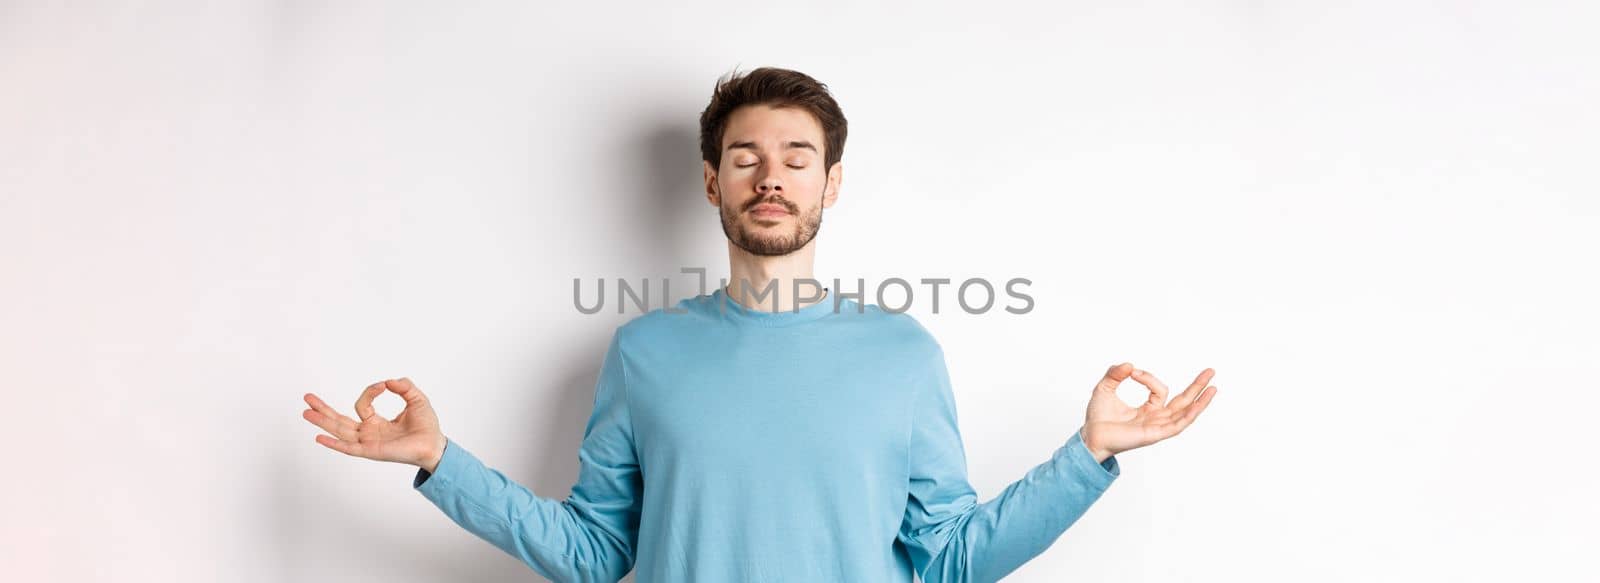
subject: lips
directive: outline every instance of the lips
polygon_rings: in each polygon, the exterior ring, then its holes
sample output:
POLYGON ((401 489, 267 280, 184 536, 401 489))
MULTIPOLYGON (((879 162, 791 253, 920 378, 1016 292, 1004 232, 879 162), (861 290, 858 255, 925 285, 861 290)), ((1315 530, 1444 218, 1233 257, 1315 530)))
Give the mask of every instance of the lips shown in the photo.
POLYGON ((772 216, 785 215, 789 214, 787 208, 780 205, 767 203, 758 205, 749 211, 759 216, 772 216))

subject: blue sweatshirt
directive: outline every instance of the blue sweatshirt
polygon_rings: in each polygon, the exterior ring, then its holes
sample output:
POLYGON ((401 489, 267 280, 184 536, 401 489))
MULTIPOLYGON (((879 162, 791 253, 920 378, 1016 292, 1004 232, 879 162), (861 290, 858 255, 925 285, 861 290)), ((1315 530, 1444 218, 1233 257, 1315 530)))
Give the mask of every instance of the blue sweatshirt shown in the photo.
POLYGON ((927 583, 996 581, 1046 549, 1098 499, 1120 473, 1115 457, 1097 464, 1076 431, 1047 460, 982 504, 969 483, 952 390, 941 347, 913 317, 829 293, 826 300, 797 310, 765 311, 744 307, 720 289, 633 318, 615 329, 600 370, 593 409, 580 446, 578 479, 565 501, 539 497, 450 440, 433 474, 419 469, 412 486, 457 524, 527 564, 540 575, 559 582, 614 582, 635 568, 638 583, 908 582, 916 572, 927 583))

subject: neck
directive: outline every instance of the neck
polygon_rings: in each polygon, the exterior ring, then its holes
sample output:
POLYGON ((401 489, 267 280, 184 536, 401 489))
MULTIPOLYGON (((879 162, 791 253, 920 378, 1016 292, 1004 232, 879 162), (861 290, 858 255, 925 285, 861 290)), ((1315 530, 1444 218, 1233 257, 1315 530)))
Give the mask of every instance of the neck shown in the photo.
POLYGON ((730 278, 725 291, 728 297, 750 309, 770 312, 792 310, 816 304, 828 298, 821 289, 825 284, 819 281, 817 286, 812 284, 814 262, 816 242, 814 238, 802 248, 784 256, 760 256, 749 253, 731 242, 727 243, 729 252, 730 278))

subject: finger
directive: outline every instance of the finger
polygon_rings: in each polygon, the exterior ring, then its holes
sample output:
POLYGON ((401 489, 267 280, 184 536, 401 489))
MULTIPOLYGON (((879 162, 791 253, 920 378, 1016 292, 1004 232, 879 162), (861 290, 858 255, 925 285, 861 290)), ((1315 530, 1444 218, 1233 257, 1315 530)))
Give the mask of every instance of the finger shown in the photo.
POLYGON ((1151 394, 1146 404, 1152 404, 1158 407, 1162 406, 1166 401, 1166 397, 1168 393, 1168 388, 1158 379, 1152 374, 1147 371, 1136 369, 1130 375, 1133 379, 1146 387, 1150 390, 1151 394))
POLYGON ((315 395, 311 393, 307 393, 304 398, 307 403, 318 413, 329 418, 336 420, 341 428, 347 427, 352 430, 359 424, 356 421, 339 413, 315 395))
POLYGON ((351 440, 356 439, 356 430, 354 426, 346 427, 336 420, 328 417, 320 412, 310 409, 303 411, 303 417, 310 422, 332 435, 340 439, 351 440))
POLYGON ((363 422, 377 414, 372 405, 373 399, 385 391, 386 381, 382 381, 368 386, 356 401, 355 408, 359 418, 363 422))
POLYGON ((1108 391, 1114 393, 1121 382, 1127 379, 1129 375, 1134 369, 1131 363, 1125 362, 1120 364, 1114 365, 1108 369, 1105 375, 1096 385, 1096 390, 1108 391))
POLYGON ((1212 386, 1204 390, 1194 403, 1185 408, 1184 412, 1173 423, 1168 437, 1181 432, 1194 422, 1209 404, 1217 391, 1216 387, 1212 386))
POLYGON ((1205 368, 1186 389, 1165 406, 1169 408, 1181 409, 1191 404, 1194 400, 1207 385, 1213 376, 1215 371, 1210 368, 1205 368))
POLYGON ((408 405, 422 403, 427 400, 420 389, 408 378, 404 377, 396 380, 385 381, 387 389, 395 393, 407 402, 408 405))
POLYGON ((349 455, 359 457, 367 457, 363 455, 364 447, 358 442, 353 442, 340 440, 324 434, 319 434, 314 438, 318 443, 336 451, 349 455))

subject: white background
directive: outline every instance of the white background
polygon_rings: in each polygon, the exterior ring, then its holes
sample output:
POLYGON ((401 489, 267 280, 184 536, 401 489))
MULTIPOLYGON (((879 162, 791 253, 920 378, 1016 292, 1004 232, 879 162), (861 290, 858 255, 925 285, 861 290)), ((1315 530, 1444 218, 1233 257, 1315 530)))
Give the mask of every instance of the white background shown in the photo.
MULTIPOLYGON (((1412 581, 1594 580, 1596 457, 1600 219, 1598 7, 1588 2, 1096 2, 938 7, 866 3, 633 3, 292 2, 0 3, 0 379, 5 389, 0 559, 11 581, 486 581, 538 579, 530 569, 457 527, 409 486, 415 468, 350 458, 317 445, 300 396, 312 390, 347 412, 365 384, 408 375, 433 399, 447 434, 542 496, 564 498, 577 474, 576 452, 609 331, 637 313, 582 315, 571 305, 572 278, 664 277, 688 265, 727 275, 723 233, 701 192, 696 120, 719 74, 764 65, 797 68, 829 84, 851 121, 842 194, 820 231, 819 278, 1030 277, 1037 308, 1026 316, 911 310, 946 347, 974 485, 985 500, 1043 460, 1080 425, 1090 387, 1107 366, 1127 359, 1179 387, 1209 365, 1220 391, 1209 412, 1177 439, 1120 456, 1125 474, 1083 520, 1008 581, 1412 581)), ((399 398, 385 395, 379 413, 397 414, 399 398)))

